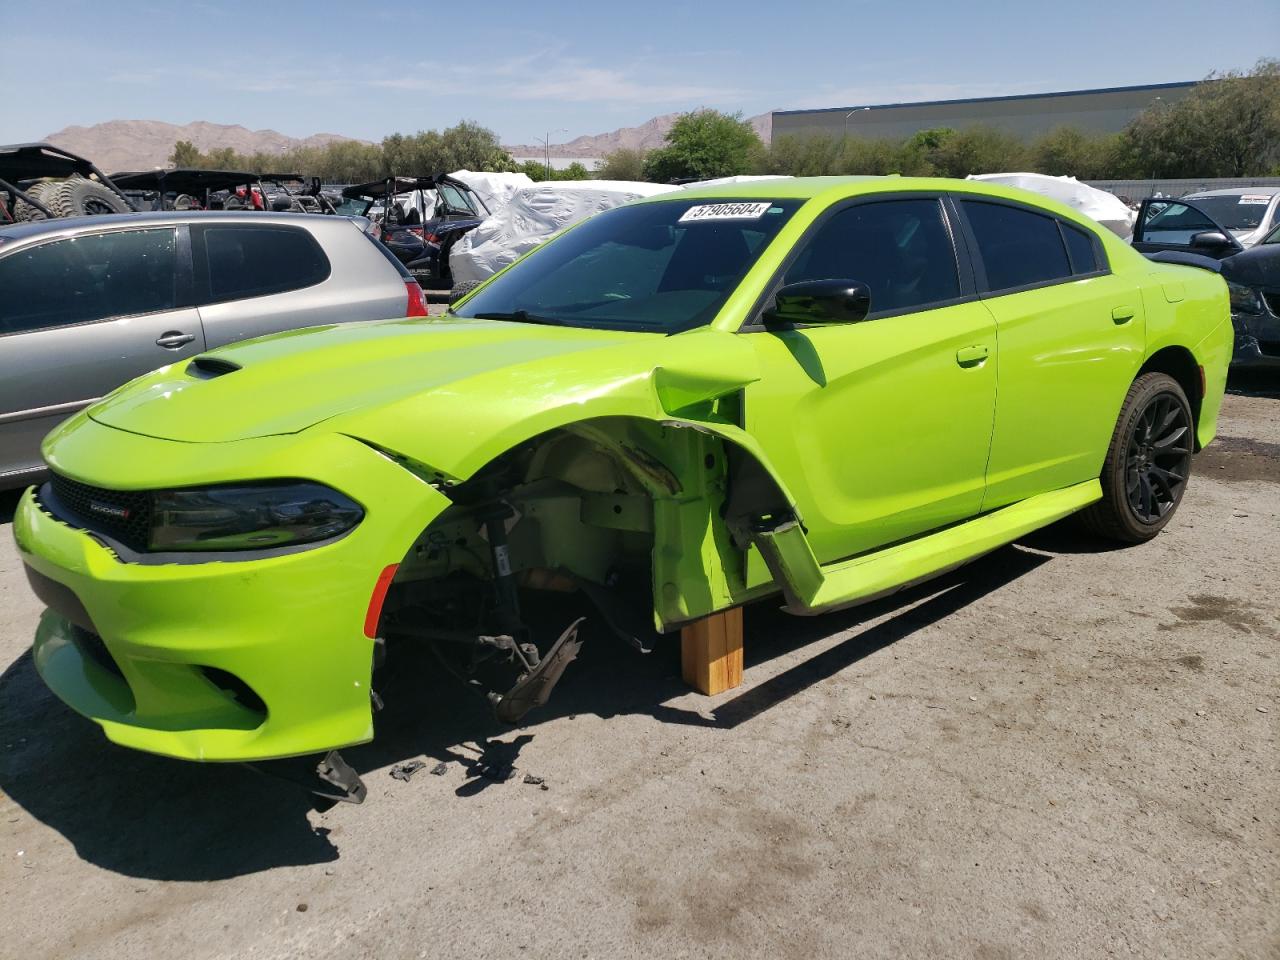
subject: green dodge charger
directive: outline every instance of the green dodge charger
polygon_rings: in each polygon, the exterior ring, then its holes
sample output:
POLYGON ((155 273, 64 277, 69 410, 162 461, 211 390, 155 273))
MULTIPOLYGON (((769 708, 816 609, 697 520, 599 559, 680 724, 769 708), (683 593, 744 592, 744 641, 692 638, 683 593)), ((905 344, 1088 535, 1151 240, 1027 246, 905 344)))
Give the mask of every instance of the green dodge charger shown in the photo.
POLYGON ((932 576, 1076 512, 1097 535, 1132 544, 1152 538, 1170 521, 1187 487, 1193 453, 1213 438, 1233 341, 1225 282, 1204 269, 1148 260, 1094 222, 1040 196, 974 182, 890 177, 783 179, 673 192, 604 212, 566 231, 458 300, 445 316, 310 328, 220 348, 133 381, 68 422, 44 441, 51 479, 23 494, 13 528, 32 586, 47 606, 34 641, 35 666, 51 690, 125 746, 191 760, 248 761, 330 752, 319 771, 352 799, 352 778, 334 750, 371 739, 377 667, 397 647, 423 645, 511 722, 544 701, 579 646, 576 621, 538 637, 522 614, 538 591, 580 591, 611 630, 643 651, 657 635, 713 613, 771 595, 802 616, 858 603, 932 576))

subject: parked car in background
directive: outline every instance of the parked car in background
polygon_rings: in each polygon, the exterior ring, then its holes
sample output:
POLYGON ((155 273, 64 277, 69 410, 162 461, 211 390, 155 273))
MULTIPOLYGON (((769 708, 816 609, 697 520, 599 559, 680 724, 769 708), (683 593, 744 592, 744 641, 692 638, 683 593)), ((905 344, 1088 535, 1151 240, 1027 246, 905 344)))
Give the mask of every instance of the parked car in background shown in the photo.
POLYGON ((1249 187, 1222 189, 1191 194, 1181 198, 1192 202, 1224 228, 1246 249, 1255 245, 1271 232, 1280 220, 1280 187, 1249 187))
MULTIPOLYGON (((1027 192, 965 180, 864 177, 776 180, 670 192, 607 210, 559 234, 432 320, 338 325, 221 348, 136 381, 62 426, 45 442, 52 478, 19 501, 12 529, 32 587, 50 609, 39 623, 32 662, 50 689, 124 746, 191 760, 246 761, 316 753, 326 799, 359 800, 365 791, 335 749, 373 738, 379 664, 403 673, 427 650, 510 723, 545 702, 581 644, 576 615, 544 634, 520 611, 579 590, 617 639, 643 651, 663 632, 768 596, 803 616, 844 608, 938 574, 1078 511, 1097 535, 1129 545, 1155 538, 1174 516, 1190 478, 1193 453, 1214 438, 1232 342, 1225 285, 1207 271, 1147 261, 1110 231, 1064 205, 1027 192)), ((1135 583, 1154 576, 1149 563, 1133 558, 1135 583)))
POLYGON ((1211 214, 1217 206, 1202 199, 1178 199, 1148 198, 1140 209, 1133 240, 1134 248, 1154 258, 1194 264, 1219 273, 1227 281, 1235 338, 1232 365, 1239 368, 1280 370, 1280 223, 1251 248, 1245 248, 1235 234, 1211 214))
POLYGON ((128 212, 135 208, 120 188, 87 159, 46 142, 0 146, 0 223, 128 212))
POLYGON ((448 255, 459 238, 478 226, 489 213, 482 200, 463 182, 444 174, 416 178, 396 177, 350 186, 342 191, 346 199, 364 201, 364 208, 357 212, 380 220, 380 239, 424 287, 449 287, 453 284, 448 255))
POLYGON ((54 220, 0 227, 0 489, 20 485, 43 468, 38 447, 43 436, 63 419, 135 376, 228 343, 279 331, 341 321, 426 315, 421 289, 394 258, 353 219, 294 214, 202 212, 137 214, 54 220))

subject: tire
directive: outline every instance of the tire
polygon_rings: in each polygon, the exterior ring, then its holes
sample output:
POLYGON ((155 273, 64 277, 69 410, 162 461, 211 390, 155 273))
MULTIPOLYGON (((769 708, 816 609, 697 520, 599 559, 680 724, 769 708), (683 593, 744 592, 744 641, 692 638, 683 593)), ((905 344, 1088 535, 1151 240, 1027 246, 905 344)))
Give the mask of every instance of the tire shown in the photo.
POLYGON ((126 202, 103 185, 79 176, 75 176, 51 184, 40 199, 58 218, 114 213, 132 212, 126 202))
MULTIPOLYGON (((33 222, 47 219, 46 215, 37 208, 21 198, 17 198, 13 210, 14 220, 20 222, 33 222)), ((49 187, 56 186, 56 182, 45 181, 34 185, 24 191, 36 200, 48 206, 48 202, 44 196, 49 187)))
POLYGON ((1103 498, 1080 514, 1085 527, 1100 537, 1128 544, 1143 543, 1155 537, 1173 517, 1189 482, 1194 444, 1194 421, 1191 407, 1181 386, 1173 378, 1161 373, 1149 373, 1136 378, 1127 394, 1099 477, 1103 493, 1103 498))
POLYGON ((461 299, 480 285, 481 281, 468 281, 453 286, 449 298, 449 303, 452 304, 461 299))

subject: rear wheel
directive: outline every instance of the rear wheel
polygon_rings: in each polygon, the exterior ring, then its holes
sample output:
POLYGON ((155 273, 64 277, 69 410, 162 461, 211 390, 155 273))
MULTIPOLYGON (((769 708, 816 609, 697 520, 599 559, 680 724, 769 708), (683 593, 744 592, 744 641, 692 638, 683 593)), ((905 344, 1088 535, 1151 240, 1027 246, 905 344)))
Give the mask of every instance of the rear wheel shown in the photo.
POLYGON ((1183 497, 1190 474, 1194 439, 1192 410, 1183 389, 1173 378, 1161 373, 1148 373, 1135 380, 1126 397, 1100 476, 1103 498, 1081 514, 1085 525, 1100 536, 1126 543, 1140 543, 1152 539, 1169 522, 1183 497))

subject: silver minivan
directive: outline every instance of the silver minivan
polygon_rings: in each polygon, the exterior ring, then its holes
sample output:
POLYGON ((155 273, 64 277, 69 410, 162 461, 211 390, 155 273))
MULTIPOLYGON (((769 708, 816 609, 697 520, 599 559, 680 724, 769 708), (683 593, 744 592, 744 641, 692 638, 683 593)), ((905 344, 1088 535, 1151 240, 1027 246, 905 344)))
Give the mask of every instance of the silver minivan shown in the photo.
POLYGON ((153 369, 228 343, 273 332, 327 323, 427 314, 421 289, 390 252, 364 230, 365 221, 345 217, 297 214, 192 212, 106 215, 0 226, 0 490, 21 485, 43 469, 39 449, 42 438, 62 420, 128 380, 153 369))

